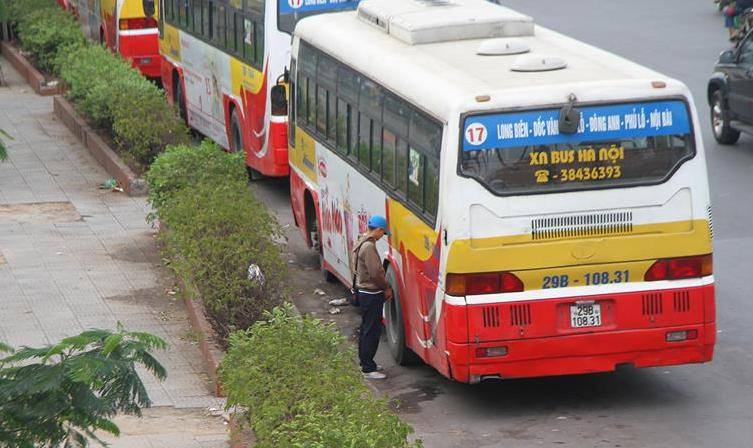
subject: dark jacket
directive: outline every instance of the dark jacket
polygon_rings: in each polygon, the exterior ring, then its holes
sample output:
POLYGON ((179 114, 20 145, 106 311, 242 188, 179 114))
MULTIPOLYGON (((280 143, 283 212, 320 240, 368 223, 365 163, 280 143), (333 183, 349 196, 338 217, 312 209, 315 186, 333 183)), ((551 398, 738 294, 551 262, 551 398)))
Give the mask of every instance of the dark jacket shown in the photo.
POLYGON ((385 277, 385 271, 376 246, 374 239, 364 234, 359 237, 350 255, 350 265, 351 273, 356 273, 356 289, 363 291, 374 292, 383 291, 387 290, 390 286, 385 277), (356 262, 356 253, 357 255, 357 265, 356 262))

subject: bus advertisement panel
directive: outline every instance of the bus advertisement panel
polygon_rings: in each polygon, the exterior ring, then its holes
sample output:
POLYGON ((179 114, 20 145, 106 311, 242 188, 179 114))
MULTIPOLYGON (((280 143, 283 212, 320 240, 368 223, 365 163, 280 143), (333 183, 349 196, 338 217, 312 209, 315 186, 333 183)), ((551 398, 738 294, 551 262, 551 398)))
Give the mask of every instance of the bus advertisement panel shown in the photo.
POLYGON ((251 177, 288 176, 287 135, 287 94, 283 79, 290 59, 291 33, 297 20, 304 15, 318 14, 340 8, 353 8, 356 2, 279 0, 162 0, 164 19, 161 23, 160 52, 163 56, 162 81, 170 100, 177 105, 190 126, 230 151, 244 151, 251 177))
MULTIPOLYGON (((515 58, 476 55, 480 41, 428 30, 435 19, 439 30, 461 14, 421 3, 379 2, 379 12, 398 22, 400 38, 384 33, 356 14, 327 15, 301 21, 296 28, 291 66, 290 163, 291 200, 296 222, 308 244, 320 253, 325 276, 350 284, 349 253, 372 214, 386 215, 391 235, 377 244, 395 294, 385 305, 386 344, 400 365, 420 359, 456 381, 475 383, 488 378, 513 378, 611 371, 622 365, 645 367, 707 362, 712 359, 716 334, 710 198, 703 146, 689 89, 680 82, 539 27, 528 37, 531 47, 554 48, 573 61, 574 69, 515 71, 515 58), (434 45, 404 45, 413 29, 421 39, 438 39, 434 45), (614 65, 614 71, 589 70, 606 60, 614 65), (336 39, 361 42, 358 48, 332 44, 336 39), (562 117, 575 116, 573 128, 559 126, 562 117), (401 76, 391 68, 399 64, 401 76)), ((486 3, 462 0, 492 18, 495 13, 486 3)), ((501 7, 500 20, 522 22, 520 17, 501 7)))

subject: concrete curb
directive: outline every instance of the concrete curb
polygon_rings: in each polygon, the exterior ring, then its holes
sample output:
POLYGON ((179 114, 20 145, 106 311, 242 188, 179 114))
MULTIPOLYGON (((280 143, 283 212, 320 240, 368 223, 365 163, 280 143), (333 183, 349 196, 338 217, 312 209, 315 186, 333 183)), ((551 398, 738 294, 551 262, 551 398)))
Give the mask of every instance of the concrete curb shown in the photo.
POLYGON ((71 103, 61 96, 56 96, 53 101, 54 113, 82 143, 111 176, 115 178, 129 196, 146 196, 148 192, 147 182, 137 176, 107 144, 77 113, 71 103))
POLYGON ((42 96, 49 96, 62 94, 64 90, 63 86, 58 81, 57 85, 51 86, 47 85, 45 76, 35 68, 23 54, 8 41, 1 41, 0 46, 1 53, 9 62, 21 75, 35 92, 42 96))
MULTIPOLYGON (((195 287, 191 284, 190 279, 183 278, 183 276, 177 275, 178 282, 182 292, 182 296, 187 308, 192 328, 200 334, 199 348, 206 367, 207 373, 213 384, 213 393, 218 397, 224 396, 219 379, 218 370, 224 354, 223 350, 215 343, 216 335, 209 322, 205 313, 203 304, 195 287)), ((168 231, 167 227, 161 221, 157 224, 159 233, 164 233, 168 231)))

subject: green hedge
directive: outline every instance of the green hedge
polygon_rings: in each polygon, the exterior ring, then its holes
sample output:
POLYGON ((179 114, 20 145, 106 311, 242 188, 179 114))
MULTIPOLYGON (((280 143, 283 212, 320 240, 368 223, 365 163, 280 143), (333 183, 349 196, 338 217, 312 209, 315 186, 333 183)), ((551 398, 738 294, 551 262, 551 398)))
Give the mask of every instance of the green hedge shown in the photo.
POLYGON ((172 106, 167 103, 164 91, 146 79, 128 63, 105 48, 87 42, 79 25, 70 13, 64 11, 52 0, 21 0, 10 2, 6 0, 7 14, 10 21, 15 24, 21 47, 32 54, 38 68, 59 76, 69 88, 67 95, 85 116, 110 133, 116 146, 123 158, 139 171, 145 171, 156 155, 168 145, 189 142, 188 128, 172 106))
POLYGON ((18 23, 17 30, 22 49, 32 54, 39 69, 49 73, 56 73, 55 61, 58 54, 63 49, 70 51, 85 44, 86 40, 78 24, 70 13, 66 12, 60 8, 41 8, 24 15, 18 23))
POLYGON ((67 95, 87 117, 110 132, 121 153, 128 154, 142 170, 146 169, 158 154, 168 145, 180 144, 189 142, 188 129, 173 107, 167 103, 164 91, 146 79, 126 62, 101 46, 86 46, 61 53, 57 59, 60 75, 69 88, 67 95))
POLYGON ((149 186, 149 200, 155 209, 160 209, 170 204, 173 195, 185 188, 203 182, 232 182, 244 185, 248 182, 243 153, 229 154, 223 151, 215 144, 206 139, 199 147, 181 145, 168 147, 154 162, 146 176, 149 186))
POLYGON ((326 325, 314 318, 297 316, 290 304, 275 309, 247 331, 234 333, 229 337, 230 348, 220 367, 220 378, 228 399, 228 406, 240 406, 247 410, 246 418, 253 428, 257 441, 254 446, 259 448, 296 447, 318 448, 347 447, 395 448, 421 446, 421 442, 410 443, 407 439, 412 429, 391 412, 387 400, 375 398, 370 390, 364 385, 360 370, 354 362, 354 350, 333 324, 326 325))
POLYGON ((284 297, 287 266, 282 260, 278 241, 282 240, 282 231, 276 220, 248 188, 243 156, 225 153, 214 144, 205 143, 199 149, 182 146, 169 149, 157 158, 147 176, 153 205, 159 218, 169 229, 161 237, 179 275, 189 279, 198 290, 214 328, 223 341, 234 330, 247 328, 259 319, 263 312, 281 303, 284 297), (248 279, 248 268, 251 263, 258 265, 265 277, 263 282, 248 279))

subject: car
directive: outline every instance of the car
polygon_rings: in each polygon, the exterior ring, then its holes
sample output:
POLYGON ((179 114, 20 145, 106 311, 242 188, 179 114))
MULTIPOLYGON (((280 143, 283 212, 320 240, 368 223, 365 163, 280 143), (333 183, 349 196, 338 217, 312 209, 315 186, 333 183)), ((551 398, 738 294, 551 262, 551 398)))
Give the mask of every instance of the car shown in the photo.
POLYGON ((734 144, 739 140, 741 132, 753 135, 753 31, 746 34, 734 49, 725 51, 721 53, 712 75, 708 84, 707 96, 710 107, 710 115, 713 133, 714 137, 718 143, 726 145, 734 144))

